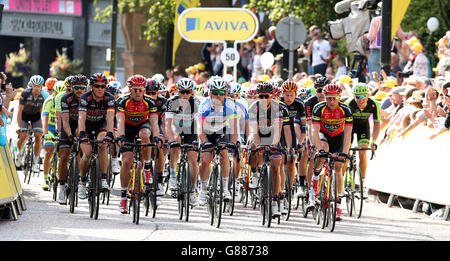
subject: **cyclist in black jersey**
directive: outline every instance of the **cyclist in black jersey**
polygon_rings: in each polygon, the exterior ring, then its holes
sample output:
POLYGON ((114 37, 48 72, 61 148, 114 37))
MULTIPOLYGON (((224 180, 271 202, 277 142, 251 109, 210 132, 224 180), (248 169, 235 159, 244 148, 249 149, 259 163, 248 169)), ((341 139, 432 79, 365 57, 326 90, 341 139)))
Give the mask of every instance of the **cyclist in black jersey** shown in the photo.
MULTIPOLYGON (((271 169, 273 176, 273 189, 274 193, 273 206, 273 215, 278 216, 281 214, 278 208, 278 200, 281 192, 280 166, 282 162, 282 155, 279 151, 280 147, 285 145, 281 138, 283 131, 285 136, 285 142, 292 145, 292 138, 291 129, 289 123, 289 114, 287 108, 284 104, 272 99, 273 87, 267 82, 257 84, 257 90, 258 100, 253 103, 249 108, 249 117, 251 149, 255 151, 258 145, 268 145, 274 147, 274 151, 271 155, 271 169)), ((262 166, 262 154, 251 153, 250 161, 252 176, 250 184, 250 188, 255 188, 258 180, 257 166, 262 166)))
MULTIPOLYGON (((369 87, 364 83, 358 83, 353 89, 353 94, 355 98, 347 101, 346 103, 352 111, 354 121, 352 133, 352 144, 355 133, 356 134, 359 148, 367 148, 370 146, 375 151, 377 147, 376 143, 380 130, 381 121, 380 106, 379 102, 369 96, 369 87), (373 119, 373 131, 371 134, 369 120, 372 115, 373 119)), ((359 151, 359 165, 364 183, 367 167, 367 151, 361 150, 363 151, 359 151)), ((367 197, 367 190, 364 188, 364 197, 367 197)), ((346 165, 345 164, 344 171, 345 172, 346 165)))
MULTIPOLYGON (((199 108, 201 100, 193 94, 194 83, 187 80, 186 81, 178 82, 179 87, 174 88, 172 87, 171 91, 175 90, 180 93, 169 98, 166 103, 165 121, 166 127, 165 134, 169 144, 174 144, 174 142, 181 144, 189 144, 198 143, 197 128, 197 123, 196 118, 199 108)), ((180 147, 176 148, 170 148, 169 175, 169 189, 173 190, 177 189, 176 170, 176 165, 178 161, 180 153, 180 147)), ((198 156, 198 152, 194 151, 188 151, 188 159, 192 167, 193 179, 191 184, 196 184, 197 180, 198 166, 197 160, 198 156)), ((192 193, 191 203, 195 204, 196 198, 195 199, 196 193, 192 193)))
MULTIPOLYGON (((87 142, 91 139, 110 141, 114 139, 113 133, 114 127, 115 105, 114 97, 106 91, 107 78, 104 74, 96 73, 90 77, 90 83, 92 90, 85 93, 80 98, 78 127, 79 129, 79 137, 81 142, 80 147, 84 155, 81 161, 80 167, 81 179, 79 186, 79 198, 84 199, 87 197, 86 192, 86 175, 89 165, 90 158, 92 154, 92 146, 87 142)), ((107 161, 107 153, 105 144, 100 144, 98 149, 102 176, 102 189, 109 189, 109 186, 106 180, 107 178, 107 170, 108 166, 107 161)))
MULTIPOLYGON (((146 91, 146 95, 148 95, 155 103, 157 107, 158 121, 158 125, 160 129, 160 136, 165 137, 165 122, 164 115, 166 109, 166 105, 167 99, 162 95, 158 94, 161 88, 161 83, 153 79, 147 79, 146 91)), ((165 158, 167 154, 167 149, 168 148, 164 147, 156 160, 156 171, 158 178, 158 187, 157 196, 164 196, 164 191, 162 183, 163 181, 163 174, 164 168, 165 158)))
MULTIPOLYGON (((288 150, 289 150, 287 154, 294 158, 282 158, 286 165, 289 174, 290 186, 292 188, 295 179, 296 173, 296 156, 294 152, 291 148, 296 148, 304 142, 306 135, 306 115, 304 103, 300 99, 296 97, 298 86, 294 81, 289 80, 282 83, 282 88, 283 94, 280 101, 285 103, 287 107, 289 115, 289 123, 292 135, 292 144, 286 144, 288 150)), ((285 180, 284 163, 280 166, 281 180, 285 180)), ((303 172, 300 176, 300 184, 304 183, 305 176, 303 172)), ((281 182, 282 189, 285 190, 285 182, 281 182)), ((287 213, 286 207, 282 210, 282 214, 287 213)), ((283 134, 283 139, 285 138, 283 134)))
MULTIPOLYGON (((116 108, 115 112, 117 115, 117 108, 120 101, 120 97, 122 86, 119 81, 113 80, 108 82, 107 87, 107 92, 114 96, 115 102, 115 108, 116 108)), ((118 151, 116 151, 116 146, 112 146, 111 149, 112 158, 111 162, 111 166, 112 172, 116 175, 120 173, 120 166, 119 161, 117 157, 118 155, 118 151)), ((118 133, 117 124, 117 117, 114 117, 114 137, 117 138, 119 137, 118 133)))
POLYGON ((59 156, 58 170, 59 188, 59 195, 57 201, 61 204, 65 204, 65 184, 67 181, 68 163, 71 145, 75 140, 78 133, 78 113, 80 98, 86 91, 88 84, 88 79, 84 75, 80 75, 73 80, 73 84, 72 91, 64 95, 61 99, 61 129, 59 133, 60 137, 58 156, 59 156))
POLYGON ((39 167, 38 162, 41 149, 43 132, 42 128, 41 115, 42 108, 45 100, 48 96, 47 92, 42 90, 44 83, 44 78, 39 75, 35 75, 30 78, 27 88, 21 93, 17 116, 17 121, 20 128, 18 131, 19 135, 19 139, 17 145, 19 153, 16 159, 17 165, 21 165, 21 161, 23 154, 22 149, 25 145, 25 141, 29 138, 27 130, 30 122, 34 131, 34 152, 33 167, 32 165, 33 172, 39 172, 39 167))

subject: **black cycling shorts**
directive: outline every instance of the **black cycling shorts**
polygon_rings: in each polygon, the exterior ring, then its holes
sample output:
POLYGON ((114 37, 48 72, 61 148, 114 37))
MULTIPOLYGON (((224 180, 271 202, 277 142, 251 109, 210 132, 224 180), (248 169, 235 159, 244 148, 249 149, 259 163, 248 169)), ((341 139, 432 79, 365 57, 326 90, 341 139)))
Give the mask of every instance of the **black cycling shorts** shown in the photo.
MULTIPOLYGON (((136 138, 139 138, 139 133, 141 129, 151 129, 150 124, 147 120, 146 122, 138 126, 134 126, 127 124, 125 124, 125 136, 126 142, 133 143, 134 143, 136 138)), ((123 152, 127 152, 129 151, 131 152, 133 151, 133 147, 125 145, 121 148, 122 153, 123 152)))
POLYGON ((324 141, 328 143, 329 147, 329 152, 332 153, 341 153, 343 152, 344 136, 344 132, 341 133, 336 136, 332 137, 322 132, 319 132, 319 136, 321 141, 324 141))

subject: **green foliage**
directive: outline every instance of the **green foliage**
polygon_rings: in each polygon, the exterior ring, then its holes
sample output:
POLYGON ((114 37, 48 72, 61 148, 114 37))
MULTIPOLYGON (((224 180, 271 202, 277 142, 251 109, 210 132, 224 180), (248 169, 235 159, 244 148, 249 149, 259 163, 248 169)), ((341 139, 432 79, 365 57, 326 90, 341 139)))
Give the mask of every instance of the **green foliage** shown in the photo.
MULTIPOLYGON (((135 12, 142 12, 146 20, 144 24, 140 25, 141 39, 152 40, 150 43, 151 46, 157 46, 159 40, 163 40, 172 25, 173 25, 175 17, 175 10, 176 0, 118 0, 118 5, 119 13, 123 14, 135 12)), ((97 14, 95 20, 104 22, 112 16, 112 5, 108 5, 105 9, 101 10, 97 7, 97 14)))
POLYGON ((292 14, 301 19, 307 28, 313 25, 319 26, 323 30, 327 28, 327 22, 336 20, 344 17, 348 14, 342 15, 338 15, 334 10, 335 4, 340 0, 267 0, 250 0, 249 4, 245 5, 244 8, 248 8, 254 12, 264 12, 275 25, 279 20, 292 14))

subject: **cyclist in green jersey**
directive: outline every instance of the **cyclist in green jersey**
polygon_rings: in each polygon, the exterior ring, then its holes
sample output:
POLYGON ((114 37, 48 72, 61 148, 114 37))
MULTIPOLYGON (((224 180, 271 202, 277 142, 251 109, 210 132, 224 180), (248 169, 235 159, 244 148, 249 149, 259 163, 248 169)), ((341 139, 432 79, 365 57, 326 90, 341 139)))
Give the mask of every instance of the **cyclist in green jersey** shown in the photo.
MULTIPOLYGON (((354 121, 352 132, 352 142, 355 134, 357 135, 358 147, 361 148, 367 148, 370 146, 375 151, 377 147, 376 143, 380 130, 381 115, 380 112, 380 106, 379 102, 369 96, 369 89, 366 83, 358 83, 353 89, 353 94, 355 98, 347 101, 346 103, 351 109, 354 121), (372 115, 373 119, 373 130, 371 133, 371 128, 369 123, 369 119, 372 115)), ((363 150, 359 152, 359 165, 363 179, 363 185, 365 179, 367 167, 367 151, 363 150)), ((364 189, 364 197, 367 198, 367 189, 364 189)))
POLYGON ((55 147, 55 143, 52 139, 57 136, 56 119, 55 96, 64 91, 65 89, 64 82, 58 81, 54 86, 54 93, 47 98, 44 102, 42 112, 42 121, 44 140, 44 147, 45 151, 44 162, 44 182, 42 185, 42 190, 49 190, 49 178, 50 164, 51 160, 55 147))

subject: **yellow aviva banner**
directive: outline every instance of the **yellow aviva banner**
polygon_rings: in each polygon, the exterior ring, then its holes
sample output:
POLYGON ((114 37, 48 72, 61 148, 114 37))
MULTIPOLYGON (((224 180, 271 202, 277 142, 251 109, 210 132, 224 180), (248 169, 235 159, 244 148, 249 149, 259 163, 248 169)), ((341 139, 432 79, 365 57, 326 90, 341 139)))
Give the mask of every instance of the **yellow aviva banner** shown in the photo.
POLYGON ((392 0, 392 13, 391 36, 391 40, 393 39, 398 29, 405 14, 410 3, 410 0, 392 0))
POLYGON ((192 8, 184 11, 180 16, 178 20, 178 29, 181 36, 186 40, 190 42, 204 42, 227 41, 235 41, 244 42, 253 39, 257 32, 259 27, 258 21, 255 15, 247 9, 239 8, 192 8))
POLYGON ((179 45, 181 41, 181 35, 180 35, 177 27, 178 25, 177 21, 181 13, 187 9, 195 7, 199 4, 200 0, 176 0, 175 11, 174 29, 173 44, 173 46, 172 65, 175 65, 175 55, 179 45))

